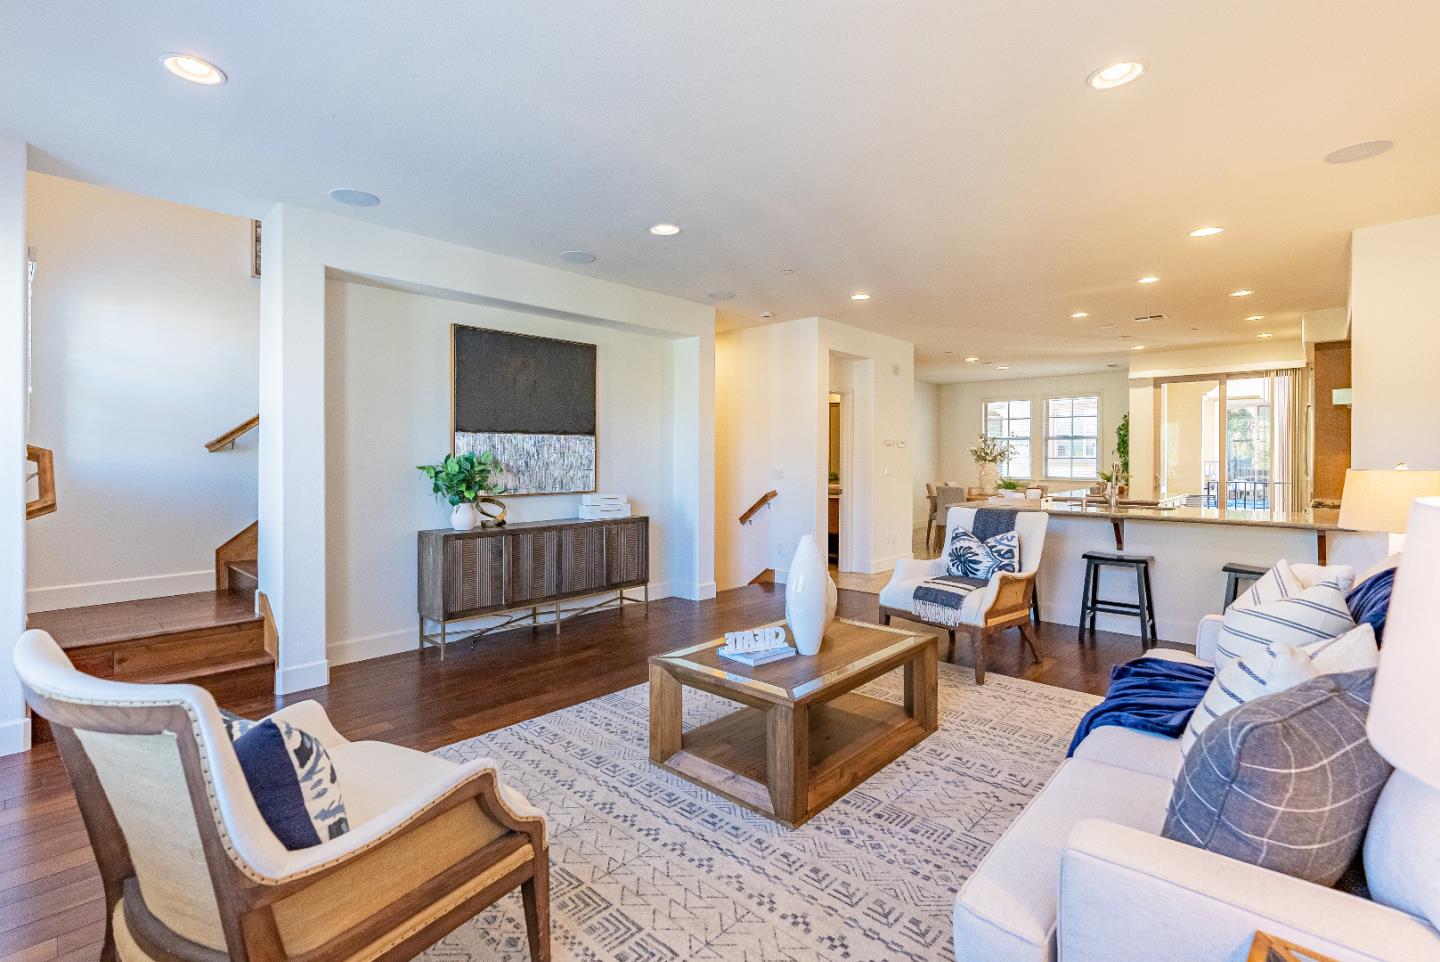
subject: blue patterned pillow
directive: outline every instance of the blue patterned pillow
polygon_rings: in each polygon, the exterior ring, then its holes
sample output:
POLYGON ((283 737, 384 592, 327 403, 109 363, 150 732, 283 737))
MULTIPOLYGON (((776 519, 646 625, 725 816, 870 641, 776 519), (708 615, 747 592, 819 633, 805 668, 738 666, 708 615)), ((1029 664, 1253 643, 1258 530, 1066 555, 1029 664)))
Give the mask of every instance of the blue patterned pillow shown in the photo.
POLYGON ((288 850, 304 849, 345 834, 350 827, 330 756, 312 735, 287 723, 270 720, 255 722, 221 711, 227 734, 231 737, 242 771, 263 819, 288 850))
POLYGON ((957 526, 952 535, 947 553, 947 571, 948 575, 989 580, 997 572, 1019 573, 1019 545, 1018 534, 1013 530, 996 535, 982 542, 968 529, 957 526))

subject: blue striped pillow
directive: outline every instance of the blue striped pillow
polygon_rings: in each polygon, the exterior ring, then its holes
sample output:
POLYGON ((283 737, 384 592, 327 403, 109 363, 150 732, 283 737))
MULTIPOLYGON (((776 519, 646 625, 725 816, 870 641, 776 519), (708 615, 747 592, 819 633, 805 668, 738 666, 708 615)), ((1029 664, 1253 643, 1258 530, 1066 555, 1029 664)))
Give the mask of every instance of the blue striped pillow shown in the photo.
POLYGON ((1342 635, 1356 626, 1338 582, 1328 581, 1302 590, 1298 593, 1248 607, 1237 604, 1226 610, 1216 645, 1215 667, 1218 675, 1231 663, 1251 655, 1266 654, 1271 645, 1283 642, 1302 649, 1342 635))

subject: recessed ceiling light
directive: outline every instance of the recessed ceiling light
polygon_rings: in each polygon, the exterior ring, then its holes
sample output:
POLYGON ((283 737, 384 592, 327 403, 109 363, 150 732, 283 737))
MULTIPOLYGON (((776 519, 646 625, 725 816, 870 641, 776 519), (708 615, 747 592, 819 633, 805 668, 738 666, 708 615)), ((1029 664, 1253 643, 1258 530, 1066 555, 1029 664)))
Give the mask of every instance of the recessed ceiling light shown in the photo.
POLYGON ((1132 339, 1134 335, 1128 334, 1119 335, 1120 339, 1132 339))
POLYGON ((1252 322, 1262 320, 1264 317, 1264 315, 1254 314, 1246 317, 1245 320, 1252 322))
POLYGON ((1107 323, 1099 326, 1099 330, 1110 330, 1116 327, 1116 323, 1107 323))
POLYGON ((996 370, 1009 370, 1011 366, 1007 365, 996 365, 996 370))
POLYGON ((1073 319, 1081 319, 1089 316, 1088 312, 1084 311, 1076 311, 1069 316, 1073 319))
POLYGON ((855 292, 849 297, 853 300, 858 301, 864 301, 870 299, 871 295, 865 292, 855 292))
POLYGON ((1208 226, 1195 229, 1189 232, 1189 237, 1199 238, 1217 235, 1224 232, 1224 228, 1216 226, 1208 226))
POLYGON ((1145 345, 1136 345, 1131 347, 1131 351, 1141 351, 1145 350, 1145 345))
POLYGON ((224 84, 228 78, 220 68, 205 60, 189 54, 177 53, 167 53, 161 59, 162 64, 173 74, 183 79, 197 84, 214 86, 224 84))
POLYGON ((795 270, 787 268, 781 270, 782 275, 793 275, 795 270))
POLYGON ((1161 279, 1157 276, 1153 275, 1147 275, 1139 278, 1137 282, 1141 284, 1152 284, 1156 283, 1161 279))
POLYGON ((1259 338, 1269 338, 1273 336, 1273 332, 1260 332, 1255 335, 1259 338))
POLYGON ((706 293, 707 298, 715 302, 727 301, 735 297, 734 292, 726 290, 713 290, 706 293))
POLYGON ((1111 64, 1093 71, 1087 78, 1088 85, 1094 90, 1109 90, 1128 84, 1140 78, 1146 71, 1144 63, 1132 61, 1123 61, 1111 64))
POLYGON ((352 188, 336 188, 329 191, 329 196, 338 203, 356 207, 373 207, 380 204, 380 199, 375 194, 365 191, 352 188))
POLYGON ((1108 368, 1117 368, 1119 367, 1118 363, 1109 363, 1105 366, 1108 368))
POLYGON ((1250 289, 1237 289, 1229 293, 1229 296, 1234 297, 1244 297, 1252 295, 1254 291, 1250 289))
POLYGON ((1394 142, 1389 140, 1376 140, 1351 145, 1337 150, 1325 156, 1324 161, 1330 164, 1343 164, 1366 160, 1384 153, 1388 151, 1394 146, 1394 142))
POLYGON ((567 262, 577 264, 587 264, 595 261, 596 257, 593 253, 581 250, 568 250, 561 253, 560 258, 567 262))
POLYGON ((968 363, 974 363, 980 360, 977 356, 970 356, 963 359, 968 363))
POLYGON ((672 236, 681 232, 681 228, 676 225, 668 223, 661 223, 653 225, 649 228, 649 232, 653 235, 660 236, 672 236))
POLYGON ((773 317, 772 312, 768 311, 762 311, 760 315, 762 319, 769 319, 773 317))

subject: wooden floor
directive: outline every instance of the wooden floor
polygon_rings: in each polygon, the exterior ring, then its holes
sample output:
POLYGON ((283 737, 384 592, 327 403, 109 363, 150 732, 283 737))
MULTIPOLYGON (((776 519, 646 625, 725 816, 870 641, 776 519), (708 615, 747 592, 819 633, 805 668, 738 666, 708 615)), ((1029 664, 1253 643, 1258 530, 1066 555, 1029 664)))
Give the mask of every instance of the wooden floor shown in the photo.
MULTIPOLYGON (((334 668, 329 687, 280 699, 216 693, 222 706, 255 718, 282 704, 312 697, 324 704, 338 730, 351 739, 380 739, 427 751, 646 681, 648 656, 702 639, 783 617, 783 587, 757 584, 721 594, 716 600, 699 604, 673 599, 652 603, 648 615, 639 607, 590 615, 566 625, 562 634, 524 629, 489 637, 473 652, 465 645, 453 646, 442 664, 435 652, 407 653, 334 668)), ((103 902, 93 859, 65 773, 51 743, 25 754, 0 758, 0 962, 96 959, 103 934, 103 902)), ((1043 625, 1038 664, 1024 651, 1017 632, 1006 632, 989 655, 988 671, 1101 694, 1112 666, 1142 653, 1135 637, 1105 633, 1080 646, 1071 627, 1043 625)), ((878 620, 876 595, 842 589, 839 614, 874 622, 878 620)), ((960 651, 958 661, 969 663, 969 651, 960 651)))

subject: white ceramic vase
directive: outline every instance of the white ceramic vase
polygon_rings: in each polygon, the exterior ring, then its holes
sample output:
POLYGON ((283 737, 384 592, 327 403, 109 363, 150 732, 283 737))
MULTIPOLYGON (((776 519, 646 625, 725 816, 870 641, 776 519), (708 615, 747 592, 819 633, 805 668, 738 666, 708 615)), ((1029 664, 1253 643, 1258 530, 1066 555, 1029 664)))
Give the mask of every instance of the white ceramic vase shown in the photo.
POLYGON ((980 463, 978 485, 982 493, 988 496, 992 496, 998 491, 999 474, 997 466, 993 463, 980 463))
POLYGON ((823 557, 813 536, 806 534, 799 540, 786 577, 785 594, 786 618, 794 638, 797 649, 801 655, 813 656, 818 653, 826 629, 834 617, 837 603, 836 586, 830 577, 823 557))
POLYGON ((462 503, 452 507, 451 524, 453 529, 459 531, 467 531, 472 530, 480 524, 481 517, 473 503, 462 503))

